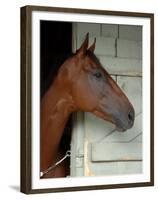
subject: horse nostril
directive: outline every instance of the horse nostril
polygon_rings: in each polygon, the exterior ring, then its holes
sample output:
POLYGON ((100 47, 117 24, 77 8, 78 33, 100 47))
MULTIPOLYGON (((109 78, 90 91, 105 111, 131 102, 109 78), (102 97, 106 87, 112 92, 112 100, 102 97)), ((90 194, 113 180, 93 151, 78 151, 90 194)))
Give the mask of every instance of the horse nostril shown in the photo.
POLYGON ((134 110, 133 109, 129 112, 128 116, 129 122, 133 122, 134 120, 134 110))

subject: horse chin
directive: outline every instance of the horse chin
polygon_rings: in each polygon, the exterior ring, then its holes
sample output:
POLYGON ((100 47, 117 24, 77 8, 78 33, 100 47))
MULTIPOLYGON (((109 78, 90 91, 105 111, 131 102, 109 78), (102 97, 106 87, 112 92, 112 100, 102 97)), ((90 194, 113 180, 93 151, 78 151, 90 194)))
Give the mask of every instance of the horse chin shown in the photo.
POLYGON ((119 132, 125 132, 128 128, 124 126, 124 125, 121 121, 120 119, 116 118, 114 118, 114 123, 116 127, 116 130, 119 132))
POLYGON ((119 126, 116 125, 116 130, 119 132, 125 132, 127 129, 123 127, 119 126))

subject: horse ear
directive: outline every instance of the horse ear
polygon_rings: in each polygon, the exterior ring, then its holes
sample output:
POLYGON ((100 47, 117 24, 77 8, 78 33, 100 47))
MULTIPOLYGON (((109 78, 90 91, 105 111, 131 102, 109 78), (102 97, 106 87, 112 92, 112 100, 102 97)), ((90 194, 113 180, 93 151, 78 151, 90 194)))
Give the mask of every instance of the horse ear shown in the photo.
POLYGON ((87 33, 85 39, 80 47, 76 52, 80 55, 84 55, 86 52, 88 47, 89 39, 89 33, 87 33))
POLYGON ((92 52, 94 52, 96 44, 96 38, 95 38, 93 43, 89 48, 88 50, 92 52))

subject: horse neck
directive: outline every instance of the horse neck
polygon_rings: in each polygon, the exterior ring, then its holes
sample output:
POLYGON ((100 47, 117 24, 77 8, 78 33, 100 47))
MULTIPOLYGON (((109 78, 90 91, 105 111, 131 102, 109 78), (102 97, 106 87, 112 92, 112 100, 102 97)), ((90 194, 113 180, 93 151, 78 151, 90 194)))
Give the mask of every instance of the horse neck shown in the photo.
POLYGON ((61 89, 58 88, 57 84, 53 84, 43 98, 41 104, 41 171, 43 171, 47 169, 50 165, 56 161, 56 159, 59 148, 60 141, 63 133, 64 128, 69 118, 69 116, 73 110, 72 105, 70 98, 70 97, 66 92, 62 92, 61 89))

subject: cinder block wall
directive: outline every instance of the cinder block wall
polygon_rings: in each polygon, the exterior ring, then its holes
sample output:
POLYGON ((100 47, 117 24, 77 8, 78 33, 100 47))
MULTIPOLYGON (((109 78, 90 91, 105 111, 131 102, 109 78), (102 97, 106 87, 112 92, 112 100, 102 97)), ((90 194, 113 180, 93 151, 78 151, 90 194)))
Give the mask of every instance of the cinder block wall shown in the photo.
POLYGON ((79 23, 75 24, 75 32, 77 33, 76 38, 77 36, 76 45, 75 43, 76 48, 79 48, 79 46, 84 39, 87 32, 89 32, 90 36, 90 42, 91 44, 96 36, 96 40, 97 38, 95 53, 98 57, 103 65, 108 70, 110 74, 115 75, 115 74, 120 75, 133 75, 137 75, 141 76, 142 71, 141 67, 142 63, 141 64, 142 52, 142 27, 140 26, 122 25, 102 24, 79 23))
POLYGON ((113 126, 109 123, 102 120, 89 113, 84 113, 80 112, 76 114, 74 122, 74 127, 72 136, 71 147, 72 154, 71 159, 71 176, 83 176, 100 175, 121 174, 140 173, 142 169, 141 157, 142 155, 141 151, 142 147, 142 123, 141 125, 142 117, 141 113, 142 111, 142 82, 141 78, 142 74, 142 27, 140 26, 119 25, 107 24, 99 24, 75 23, 73 27, 73 47, 74 51, 79 48, 88 31, 90 36, 89 45, 91 45, 96 37, 96 46, 95 53, 104 67, 112 76, 128 97, 135 109, 135 114, 136 114, 134 127, 128 131, 122 137, 117 131, 111 132, 113 130, 113 126), (129 152, 133 153, 133 149, 137 152, 135 155, 135 162, 126 159, 122 162, 119 161, 115 162, 106 162, 107 157, 113 159, 112 156, 111 150, 105 149, 106 143, 111 143, 115 141, 113 152, 117 151, 119 156, 119 152, 129 152), (95 162, 93 162, 93 157, 95 154, 95 162), (97 147, 98 153, 96 153, 96 145, 97 147), (125 147, 125 143, 129 144, 125 147), (95 141, 101 141, 98 143, 95 141))

